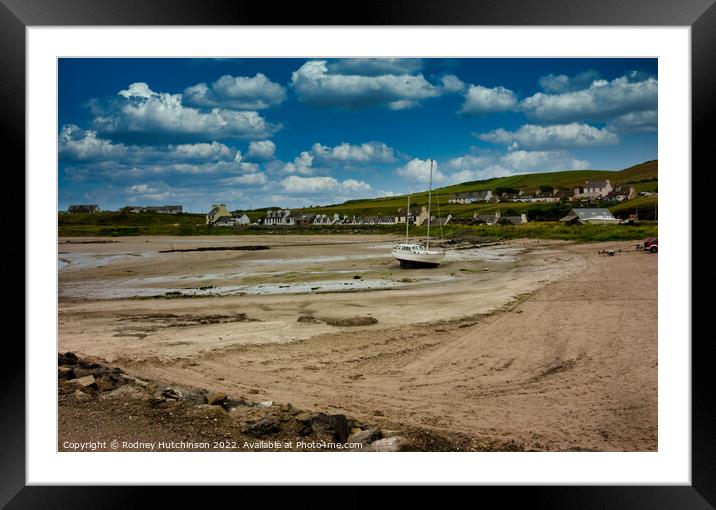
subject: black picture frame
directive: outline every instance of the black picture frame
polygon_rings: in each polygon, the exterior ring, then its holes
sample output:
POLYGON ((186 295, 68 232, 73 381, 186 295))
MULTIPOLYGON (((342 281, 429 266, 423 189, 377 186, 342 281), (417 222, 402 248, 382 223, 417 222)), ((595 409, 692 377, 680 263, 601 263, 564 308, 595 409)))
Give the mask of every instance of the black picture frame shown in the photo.
MULTIPOLYGON (((713 125, 716 96, 716 6, 713 0, 635 0, 628 2, 593 0, 489 0, 397 1, 361 0, 359 8, 340 14, 336 3, 282 3, 279 9, 274 4, 241 0, 37 0, 0 0, 0 61, 3 67, 0 82, 1 120, 5 156, 10 155, 17 168, 25 168, 25 122, 25 30, 27 26, 140 25, 461 25, 691 26, 692 41, 692 167, 700 167, 697 189, 710 189, 714 174, 709 127, 713 125)), ((527 495, 532 507, 572 508, 713 508, 716 503, 716 471, 714 434, 716 430, 715 395, 708 345, 711 335, 697 333, 708 316, 709 299, 697 299, 699 289, 713 289, 715 271, 707 268, 694 283, 692 305, 693 337, 668 340, 692 343, 692 484, 688 486, 604 487, 529 487, 518 490, 493 488, 484 490, 499 491, 502 505, 527 495)), ((0 394, 0 508, 122 507, 137 497, 137 489, 105 487, 29 487, 25 483, 25 376, 23 347, 16 339, 12 346, 9 338, 3 347, 16 350, 2 371, 3 385, 0 394)), ((684 216, 693 214, 693 234, 713 232, 713 228, 699 230, 696 225, 707 226, 708 200, 702 210, 694 199, 694 211, 683 211, 684 216)), ((692 275, 695 269, 697 252, 693 251, 692 275)), ((25 266, 26 275, 33 268, 25 266)), ((686 186, 683 193, 692 193, 686 186)))

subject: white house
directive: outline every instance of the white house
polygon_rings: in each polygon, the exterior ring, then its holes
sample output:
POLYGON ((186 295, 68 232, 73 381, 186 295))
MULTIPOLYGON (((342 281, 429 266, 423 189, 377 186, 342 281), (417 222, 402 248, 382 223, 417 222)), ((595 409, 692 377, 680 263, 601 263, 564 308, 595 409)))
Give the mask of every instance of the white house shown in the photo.
POLYGON ((606 197, 613 189, 613 187, 608 179, 603 181, 586 181, 582 192, 579 187, 574 188, 574 194, 573 198, 585 198, 592 199, 606 197))
POLYGON ((271 210, 267 211, 267 215, 264 222, 265 225, 295 225, 296 221, 295 217, 291 215, 291 209, 287 209, 285 210, 271 210))
POLYGON ((493 197, 492 190, 483 191, 464 193, 454 193, 448 201, 448 203, 463 204, 470 204, 480 202, 489 202, 493 197))
POLYGON ((214 204, 209 212, 206 216, 206 224, 209 225, 215 224, 216 222, 222 218, 231 218, 231 214, 228 210, 225 204, 214 204))

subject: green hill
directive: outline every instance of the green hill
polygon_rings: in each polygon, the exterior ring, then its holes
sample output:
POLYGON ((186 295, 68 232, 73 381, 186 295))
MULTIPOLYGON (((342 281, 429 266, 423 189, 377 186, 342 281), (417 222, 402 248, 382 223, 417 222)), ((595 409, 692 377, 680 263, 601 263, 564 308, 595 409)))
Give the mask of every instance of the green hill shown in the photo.
MULTIPOLYGON (((586 180, 602 180, 609 179, 613 186, 628 184, 633 185, 637 191, 656 191, 658 180, 658 160, 653 160, 618 171, 594 170, 582 170, 536 173, 469 182, 433 189, 433 204, 440 208, 442 215, 452 214, 457 217, 465 216, 468 209, 470 217, 476 208, 487 214, 500 210, 504 212, 506 208, 516 213, 522 212, 540 205, 525 203, 500 203, 461 205, 448 203, 451 195, 457 193, 493 190, 500 187, 513 188, 527 192, 539 191, 540 186, 547 186, 571 192, 575 186, 584 185, 586 180)), ((302 211, 314 214, 344 214, 365 216, 384 215, 393 215, 397 209, 407 206, 407 195, 349 201, 339 204, 307 208, 302 211)), ((427 205, 429 194, 425 191, 411 194, 411 205, 427 205)))

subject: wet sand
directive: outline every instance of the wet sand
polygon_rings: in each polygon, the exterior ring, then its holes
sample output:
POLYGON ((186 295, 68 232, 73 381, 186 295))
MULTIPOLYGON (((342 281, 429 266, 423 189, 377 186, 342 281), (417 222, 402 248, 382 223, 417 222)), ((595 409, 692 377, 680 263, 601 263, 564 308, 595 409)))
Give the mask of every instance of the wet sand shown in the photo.
POLYGON ((258 400, 273 400, 319 411, 342 412, 367 420, 406 424, 501 440, 513 438, 535 449, 653 450, 657 449, 657 256, 630 250, 632 243, 575 244, 528 240, 452 252, 437 270, 401 270, 388 252, 396 239, 379 236, 244 236, 233 238, 122 238, 119 243, 80 244, 60 242, 60 315, 60 350, 98 357, 139 376, 180 382, 234 394, 250 393, 258 400), (265 251, 158 252, 168 249, 221 246, 266 245, 265 251), (328 324, 357 317, 374 317, 376 324, 352 327, 328 324), (596 254, 607 246, 624 250, 612 257, 596 254), (177 293, 199 297, 176 297, 177 293))

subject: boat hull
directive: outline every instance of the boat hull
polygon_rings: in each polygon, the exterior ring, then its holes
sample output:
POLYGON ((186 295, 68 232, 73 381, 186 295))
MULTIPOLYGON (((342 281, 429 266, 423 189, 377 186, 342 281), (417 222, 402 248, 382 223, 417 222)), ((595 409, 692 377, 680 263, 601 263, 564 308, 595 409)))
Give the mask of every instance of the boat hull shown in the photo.
POLYGON ((408 253, 395 250, 392 253, 395 258, 399 261, 402 268, 431 268, 438 267, 444 258, 444 253, 408 253))

